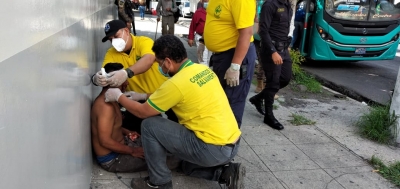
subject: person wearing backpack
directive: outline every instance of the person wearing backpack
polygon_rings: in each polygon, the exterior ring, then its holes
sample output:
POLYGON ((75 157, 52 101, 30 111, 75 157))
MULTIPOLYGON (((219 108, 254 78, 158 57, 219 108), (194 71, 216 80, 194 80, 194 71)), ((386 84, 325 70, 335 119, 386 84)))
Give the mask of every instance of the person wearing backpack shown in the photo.
POLYGON ((162 35, 171 34, 173 35, 174 33, 174 28, 175 20, 174 13, 178 10, 176 5, 175 0, 159 0, 156 8, 157 16, 157 22, 161 21, 160 20, 160 16, 162 16, 162 35))
POLYGON ((121 20, 125 22, 129 30, 131 30, 132 27, 133 33, 136 37, 136 32, 134 18, 134 14, 132 10, 133 9, 133 5, 131 1, 129 0, 115 0, 115 2, 114 2, 118 7, 118 16, 119 20, 121 20))

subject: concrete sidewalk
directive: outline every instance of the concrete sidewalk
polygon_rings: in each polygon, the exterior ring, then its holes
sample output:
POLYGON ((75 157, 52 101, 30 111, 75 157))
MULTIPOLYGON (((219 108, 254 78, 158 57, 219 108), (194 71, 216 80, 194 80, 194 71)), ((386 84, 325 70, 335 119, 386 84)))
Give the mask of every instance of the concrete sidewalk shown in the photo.
MULTIPOLYGON (((400 159, 400 150, 377 144, 361 138, 356 134, 356 130, 353 124, 363 112, 367 111, 367 106, 350 99, 340 99, 323 102, 313 99, 285 98, 285 94, 280 94, 280 98, 277 102, 278 109, 274 111, 277 118, 285 125, 285 129, 280 131, 274 130, 262 123, 262 117, 250 103, 246 104, 242 127, 243 134, 240 150, 234 161, 243 163, 247 169, 247 174, 245 180, 245 187, 251 189, 277 189, 284 188, 321 189, 325 188, 336 189, 344 188, 349 189, 358 188, 362 189, 397 188, 378 174, 373 172, 373 168, 365 161, 375 155, 387 162, 400 159), (293 113, 300 114, 316 122, 315 126, 293 126, 289 121, 293 113), (290 101, 297 101, 296 105, 292 106, 281 105, 290 101)), ((93 167, 91 188, 108 189, 129 188, 130 179, 147 176, 147 172, 117 174, 105 172, 95 162, 93 167)), ((173 172, 173 183, 175 189, 219 189, 220 187, 217 183, 189 177, 173 172)), ((146 35, 154 39, 155 21, 154 16, 147 15, 145 20, 136 19, 136 26, 138 35, 146 35)), ((187 48, 189 58, 196 61, 196 48, 187 46, 185 39, 181 38, 187 48)), ((177 24, 175 33, 179 36, 188 32, 187 28, 177 24)), ((248 98, 254 95, 254 86, 252 86, 248 98)), ((159 24, 159 34, 162 29, 159 24)))

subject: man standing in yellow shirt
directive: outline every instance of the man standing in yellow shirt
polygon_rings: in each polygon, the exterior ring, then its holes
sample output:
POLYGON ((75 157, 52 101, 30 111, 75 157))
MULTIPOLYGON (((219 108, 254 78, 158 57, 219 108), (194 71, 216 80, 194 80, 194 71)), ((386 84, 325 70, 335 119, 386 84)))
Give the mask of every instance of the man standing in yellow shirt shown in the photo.
POLYGON ((210 63, 213 64, 213 70, 217 75, 227 96, 239 127, 241 126, 246 99, 251 83, 254 70, 256 55, 256 51, 253 42, 253 32, 254 18, 256 7, 255 1, 247 0, 213 0, 208 3, 206 21, 203 37, 205 41, 206 47, 215 54, 211 58, 210 63))
MULTIPOLYGON (((110 41, 113 47, 110 48, 105 55, 102 67, 103 67, 108 63, 120 63, 125 67, 123 69, 109 73, 107 77, 103 76, 99 70, 92 78, 92 82, 96 85, 104 87, 109 85, 113 87, 119 86, 127 80, 128 80, 127 92, 125 94, 133 100, 145 100, 147 95, 152 93, 162 85, 168 78, 159 73, 158 66, 155 62, 155 58, 154 53, 151 49, 154 43, 153 39, 143 36, 135 36, 131 34, 125 23, 120 20, 113 20, 106 23, 104 30, 106 35, 102 40, 102 42, 110 41)), ((136 131, 140 133, 140 129, 141 119, 138 118, 127 113, 124 119, 124 127, 130 130, 136 131)), ((168 111, 167 114, 169 118, 176 121, 176 117, 172 111, 168 111)))
POLYGON ((129 99, 117 88, 111 88, 105 93, 106 101, 113 102, 117 101, 133 114, 145 119, 142 123, 142 130, 141 135, 146 161, 148 165, 149 177, 144 179, 132 179, 131 186, 135 189, 153 188, 172 189, 171 173, 166 164, 166 152, 183 159, 182 168, 187 175, 217 181, 221 184, 225 184, 231 189, 242 188, 245 169, 240 163, 230 163, 238 151, 241 133, 232 111, 230 110, 228 100, 219 82, 218 78, 212 70, 206 66, 194 63, 187 58, 187 54, 182 42, 176 37, 172 35, 165 35, 157 39, 152 49, 156 55, 156 60, 159 64, 159 71, 163 74, 172 76, 165 83, 150 96, 146 102, 142 104, 129 99), (171 108, 177 115, 179 123, 174 122, 155 115, 164 112, 171 108))

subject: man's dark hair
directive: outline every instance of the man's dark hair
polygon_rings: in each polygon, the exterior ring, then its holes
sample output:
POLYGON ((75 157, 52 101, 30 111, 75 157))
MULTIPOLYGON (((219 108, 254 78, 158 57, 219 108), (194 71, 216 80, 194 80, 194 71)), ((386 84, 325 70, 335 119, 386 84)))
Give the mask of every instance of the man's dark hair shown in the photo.
POLYGON ((120 63, 107 63, 104 67, 104 68, 106 72, 107 73, 108 73, 119 70, 123 69, 123 65, 120 63))
POLYGON ((157 59, 162 59, 168 58, 178 63, 180 63, 185 59, 187 58, 187 53, 185 48, 183 44, 178 37, 177 37, 173 35, 164 35, 162 36, 156 40, 152 48, 153 52, 154 52, 157 59))

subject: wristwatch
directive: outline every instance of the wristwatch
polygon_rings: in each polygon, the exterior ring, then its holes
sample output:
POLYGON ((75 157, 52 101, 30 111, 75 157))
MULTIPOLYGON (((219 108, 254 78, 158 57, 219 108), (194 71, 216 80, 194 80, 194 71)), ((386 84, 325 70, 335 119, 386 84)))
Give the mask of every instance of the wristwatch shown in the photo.
POLYGON ((231 67, 230 68, 235 71, 238 71, 240 69, 240 65, 235 63, 231 63, 231 67))
POLYGON ((128 78, 132 78, 134 75, 134 73, 131 69, 127 68, 125 70, 127 73, 128 78))

